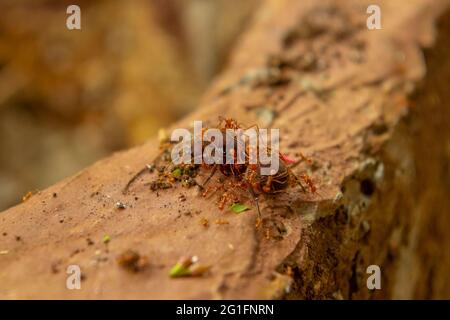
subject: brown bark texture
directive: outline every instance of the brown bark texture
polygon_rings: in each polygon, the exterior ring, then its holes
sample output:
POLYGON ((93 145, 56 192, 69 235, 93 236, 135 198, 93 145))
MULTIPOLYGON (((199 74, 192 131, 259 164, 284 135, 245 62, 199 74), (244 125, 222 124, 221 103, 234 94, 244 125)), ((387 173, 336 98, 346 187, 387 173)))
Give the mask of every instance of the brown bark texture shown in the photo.
POLYGON ((23 203, 0 214, 0 298, 60 298, 231 299, 300 299, 450 298, 450 198, 450 119, 449 115, 450 51, 450 14, 448 1, 374 1, 382 9, 382 30, 368 30, 366 24, 368 3, 361 1, 322 1, 272 0, 262 5, 249 29, 237 45, 228 66, 204 96, 197 111, 170 128, 188 128, 195 119, 214 125, 219 115, 237 119, 240 123, 280 129, 280 147, 283 153, 298 159, 303 152, 313 163, 304 162, 293 169, 296 174, 309 173, 317 187, 317 192, 303 192, 294 186, 275 196, 260 196, 263 224, 255 228, 257 213, 249 198, 247 204, 253 208, 239 214, 217 208, 221 191, 205 199, 197 190, 176 185, 167 190, 151 191, 147 183, 155 177, 145 173, 133 183, 127 196, 121 192, 132 176, 157 156, 159 143, 156 138, 139 147, 115 154, 33 196, 23 203), (169 278, 169 271, 179 258, 188 255, 197 256, 202 263, 211 266, 210 272, 201 277, 169 278), (137 272, 129 272, 117 262, 118 255, 130 249, 148 258, 148 266, 137 272), (80 290, 67 290, 67 265, 79 265, 83 275, 80 290), (369 290, 366 285, 368 265, 381 266, 381 290, 369 290), (117 202, 125 203, 125 209, 117 208, 117 202))

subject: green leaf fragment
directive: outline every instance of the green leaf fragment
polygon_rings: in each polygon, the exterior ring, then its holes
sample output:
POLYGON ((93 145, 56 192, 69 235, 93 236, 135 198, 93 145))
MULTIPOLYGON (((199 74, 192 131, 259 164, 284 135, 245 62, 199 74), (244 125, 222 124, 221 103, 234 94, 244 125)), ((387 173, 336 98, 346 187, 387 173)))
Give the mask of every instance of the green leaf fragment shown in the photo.
POLYGON ((177 168, 172 171, 172 176, 176 178, 180 177, 182 174, 182 170, 179 168, 177 168))
POLYGON ((235 204, 231 205, 230 209, 235 213, 240 213, 244 211, 249 210, 249 206, 248 208, 246 205, 239 203, 233 203, 235 204))
POLYGON ((106 235, 104 236, 102 241, 104 242, 102 243, 106 243, 105 244, 110 242, 110 240, 111 240, 109 235, 106 235))
POLYGON ((170 277, 174 278, 179 277, 190 275, 190 271, 188 267, 187 267, 181 263, 177 263, 170 271, 170 277))

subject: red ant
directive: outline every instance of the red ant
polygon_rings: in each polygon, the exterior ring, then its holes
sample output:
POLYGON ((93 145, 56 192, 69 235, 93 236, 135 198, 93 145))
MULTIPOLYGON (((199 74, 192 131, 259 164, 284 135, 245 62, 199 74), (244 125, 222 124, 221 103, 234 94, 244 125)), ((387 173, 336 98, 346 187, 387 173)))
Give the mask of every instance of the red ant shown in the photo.
MULTIPOLYGON (((317 190, 311 178, 304 174, 298 178, 287 165, 294 162, 280 153, 279 156, 279 169, 274 175, 261 175, 261 164, 250 164, 248 161, 248 149, 246 148, 245 164, 236 165, 236 164, 215 164, 211 173, 202 185, 203 188, 216 172, 217 168, 226 176, 232 176, 235 182, 228 187, 230 191, 226 191, 221 197, 219 204, 219 208, 223 210, 224 204, 227 200, 234 200, 232 191, 239 188, 248 190, 256 205, 259 219, 261 218, 261 214, 259 206, 259 201, 257 195, 262 194, 273 194, 282 192, 292 184, 297 183, 305 193, 306 189, 301 180, 306 184, 313 193, 317 190)), ((242 127, 233 119, 220 118, 220 128, 223 132, 227 129, 241 129, 242 127)), ((224 188, 223 184, 215 188, 215 191, 224 188)), ((311 161, 302 155, 301 161, 311 161)), ((205 197, 209 190, 202 193, 205 197)), ((236 146, 234 152, 236 155, 236 146)))
MULTIPOLYGON (((263 194, 274 194, 282 192, 295 183, 299 185, 304 193, 306 189, 302 182, 302 180, 313 194, 317 189, 310 177, 304 174, 299 177, 296 176, 288 165, 293 163, 297 164, 303 161, 311 161, 302 155, 301 160, 296 162, 285 156, 279 153, 279 169, 275 174, 269 175, 262 175, 260 170, 264 167, 259 163, 255 164, 250 164, 248 146, 244 146, 245 153, 244 162, 240 164, 236 163, 238 148, 237 143, 243 143, 235 136, 234 150, 229 150, 233 155, 235 163, 230 164, 226 164, 226 144, 224 138, 223 153, 223 164, 202 164, 201 167, 210 169, 212 171, 202 184, 195 183, 204 191, 202 195, 206 197, 211 190, 216 191, 226 188, 219 201, 219 208, 223 209, 226 203, 230 201, 236 202, 238 197, 235 195, 235 191, 241 189, 246 189, 256 204, 259 219, 260 221, 261 215, 259 204, 258 195, 263 194), (218 169, 223 176, 233 178, 233 180, 205 190, 206 185, 216 173, 218 169)), ((244 129, 235 119, 219 117, 219 129, 225 137, 226 129, 244 129)), ((150 166, 140 171, 129 181, 124 190, 124 194, 132 182, 145 171, 150 170, 150 166)), ((160 155, 155 162, 162 156, 160 155)), ((203 146, 202 155, 205 146, 203 146)), ((201 166, 196 165, 197 168, 201 166)))

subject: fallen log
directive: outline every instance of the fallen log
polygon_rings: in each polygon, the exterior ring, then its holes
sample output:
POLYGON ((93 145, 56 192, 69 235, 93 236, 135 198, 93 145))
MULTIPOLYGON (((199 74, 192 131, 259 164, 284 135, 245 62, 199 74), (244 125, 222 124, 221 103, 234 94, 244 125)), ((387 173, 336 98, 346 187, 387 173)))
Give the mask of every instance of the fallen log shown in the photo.
POLYGON ((279 299, 450 298, 450 238, 449 234, 450 138, 449 96, 450 16, 448 1, 414 1, 407 4, 389 1, 376 1, 382 11, 382 30, 366 29, 366 4, 359 1, 285 1, 266 1, 251 27, 236 48, 228 67, 205 95, 197 111, 170 128, 188 128, 194 119, 215 123, 218 116, 232 117, 244 124, 280 128, 281 148, 289 157, 299 158, 302 152, 313 161, 294 168, 295 173, 309 173, 318 188, 315 194, 292 189, 273 197, 261 197, 262 225, 256 229, 256 208, 238 214, 218 208, 214 197, 205 199, 194 189, 177 186, 153 193, 148 187, 151 174, 139 176, 125 195, 121 192, 131 177, 157 156, 159 143, 155 138, 140 147, 115 154, 33 196, 23 203, 0 214, 0 298, 158 298, 191 299, 254 298, 279 299), (211 267, 208 273, 199 277, 173 278, 168 275, 181 256, 197 256, 199 261, 211 267), (66 269, 71 265, 79 266, 83 276, 80 290, 68 290, 66 269), (382 288, 371 290, 367 285, 369 266, 380 266, 382 288))

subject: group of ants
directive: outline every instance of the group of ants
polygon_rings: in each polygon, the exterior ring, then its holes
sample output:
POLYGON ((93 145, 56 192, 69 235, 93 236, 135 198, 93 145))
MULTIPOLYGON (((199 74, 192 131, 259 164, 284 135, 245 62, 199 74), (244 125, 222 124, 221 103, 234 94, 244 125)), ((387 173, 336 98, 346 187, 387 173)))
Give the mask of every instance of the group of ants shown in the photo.
MULTIPOLYGON (((253 200, 256 206, 258 214, 258 220, 261 221, 261 213, 258 196, 262 194, 273 195, 284 191, 289 187, 298 184, 303 192, 307 192, 316 193, 317 189, 312 179, 307 174, 302 174, 298 176, 293 173, 292 168, 304 160, 309 163, 312 161, 301 154, 301 160, 295 161, 286 156, 281 153, 277 154, 279 162, 279 168, 277 172, 271 175, 262 175, 261 170, 262 164, 258 162, 254 164, 250 163, 248 146, 245 147, 245 159, 244 163, 237 163, 236 158, 234 163, 225 163, 226 151, 223 152, 224 159, 223 164, 203 164, 196 165, 211 171, 202 184, 196 183, 198 187, 202 190, 202 195, 205 197, 212 192, 214 193, 220 190, 224 191, 220 198, 218 203, 219 209, 223 210, 227 203, 236 203, 237 199, 236 190, 245 190, 253 200), (207 186, 211 180, 218 171, 224 176, 230 178, 214 186, 207 186)), ((219 117, 218 128, 225 137, 226 129, 244 129, 235 119, 219 117)), ((138 172, 127 184, 123 191, 125 195, 129 187, 136 178, 142 174, 148 171, 149 165, 145 168, 138 172)), ((237 143, 235 143, 233 155, 237 156, 237 143)), ((156 162, 161 157, 161 153, 155 161, 156 162)), ((226 150, 225 146, 222 150, 226 150)))

